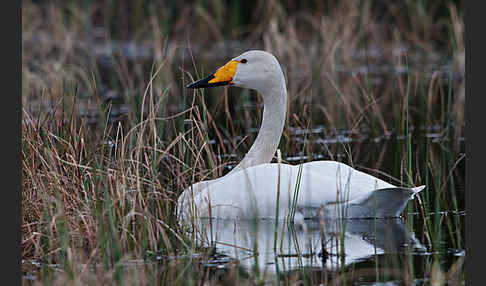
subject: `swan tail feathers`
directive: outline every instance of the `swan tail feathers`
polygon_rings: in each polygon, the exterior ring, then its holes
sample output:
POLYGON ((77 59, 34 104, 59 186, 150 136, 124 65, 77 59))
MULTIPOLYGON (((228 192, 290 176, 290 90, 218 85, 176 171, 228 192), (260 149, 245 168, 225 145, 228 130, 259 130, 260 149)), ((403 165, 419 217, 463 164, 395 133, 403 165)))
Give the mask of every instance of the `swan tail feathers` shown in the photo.
POLYGON ((402 212, 405 208, 409 200, 413 199, 415 195, 425 188, 424 186, 413 188, 385 188, 376 190, 362 197, 350 201, 339 205, 345 209, 341 212, 343 217, 350 218, 379 218, 400 217, 402 212))
POLYGON ((414 193, 411 198, 412 199, 414 198, 415 194, 419 193, 421 191, 426 187, 426 185, 422 185, 422 186, 411 188, 411 189, 414 193))

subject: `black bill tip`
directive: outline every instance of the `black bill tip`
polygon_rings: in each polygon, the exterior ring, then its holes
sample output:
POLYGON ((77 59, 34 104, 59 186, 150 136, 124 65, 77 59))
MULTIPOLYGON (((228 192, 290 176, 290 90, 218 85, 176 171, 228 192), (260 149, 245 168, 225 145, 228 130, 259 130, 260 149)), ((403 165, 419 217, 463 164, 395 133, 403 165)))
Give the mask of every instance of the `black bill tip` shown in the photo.
POLYGON ((215 78, 213 73, 207 77, 187 85, 186 88, 194 89, 201 88, 213 87, 220 86, 228 85, 231 81, 216 82, 210 83, 208 82, 211 80, 215 78))

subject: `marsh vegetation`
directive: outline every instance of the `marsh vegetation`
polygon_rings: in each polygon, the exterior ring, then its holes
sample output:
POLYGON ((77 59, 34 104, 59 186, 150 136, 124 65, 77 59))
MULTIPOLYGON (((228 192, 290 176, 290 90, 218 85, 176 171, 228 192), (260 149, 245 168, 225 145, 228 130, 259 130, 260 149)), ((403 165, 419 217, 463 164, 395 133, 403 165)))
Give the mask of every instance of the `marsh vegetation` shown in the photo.
MULTIPOLYGON (((161 284, 165 285, 222 284, 284 284, 370 285, 387 281, 393 285, 465 284, 465 208, 464 27, 461 1, 267 1, 84 1, 22 1, 22 248, 24 284, 161 284), (211 222, 209 229, 179 224, 175 202, 184 188, 200 180, 216 178, 226 174, 249 149, 258 131, 263 105, 255 91, 228 87, 194 91, 185 89, 186 84, 209 73, 229 59, 248 49, 264 49, 276 55, 285 73, 289 99, 286 123, 280 145, 283 162, 295 164, 316 160, 338 160, 400 186, 428 185, 416 200, 410 202, 400 222, 349 222, 349 230, 378 250, 372 255, 346 261, 346 248, 346 232, 339 223, 328 223, 326 232, 318 222, 309 232, 315 242, 309 249, 289 248, 275 258, 303 257, 311 262, 288 267, 258 259, 258 247, 268 242, 255 240, 246 247, 251 255, 236 257, 218 243, 218 232, 228 231, 211 222), (396 239, 385 230, 390 229, 402 234, 399 246, 389 247, 380 242, 396 239), (336 243, 326 248, 325 238, 336 243), (410 233, 419 244, 410 244, 410 233)), ((299 238, 299 230, 266 222, 232 222, 246 237, 272 237, 277 226, 282 240, 287 234, 299 238)))

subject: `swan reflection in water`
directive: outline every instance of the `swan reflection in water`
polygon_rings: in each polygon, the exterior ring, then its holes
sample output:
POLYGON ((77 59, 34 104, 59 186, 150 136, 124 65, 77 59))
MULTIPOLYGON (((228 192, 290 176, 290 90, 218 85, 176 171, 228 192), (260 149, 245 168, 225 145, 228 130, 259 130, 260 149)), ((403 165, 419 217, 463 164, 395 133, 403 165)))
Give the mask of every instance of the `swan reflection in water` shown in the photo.
POLYGON ((224 254, 237 259, 240 265, 247 269, 259 268, 260 271, 264 270, 271 273, 290 271, 304 267, 323 267, 330 270, 365 260, 376 255, 387 253, 395 253, 408 246, 418 249, 424 249, 413 233, 408 231, 401 219, 397 218, 389 219, 348 219, 306 220, 304 226, 297 228, 280 221, 276 225, 274 220, 243 220, 203 219, 199 220, 201 233, 205 237, 205 241, 216 247, 216 253, 224 254), (275 244, 275 233, 277 233, 277 239, 275 244))

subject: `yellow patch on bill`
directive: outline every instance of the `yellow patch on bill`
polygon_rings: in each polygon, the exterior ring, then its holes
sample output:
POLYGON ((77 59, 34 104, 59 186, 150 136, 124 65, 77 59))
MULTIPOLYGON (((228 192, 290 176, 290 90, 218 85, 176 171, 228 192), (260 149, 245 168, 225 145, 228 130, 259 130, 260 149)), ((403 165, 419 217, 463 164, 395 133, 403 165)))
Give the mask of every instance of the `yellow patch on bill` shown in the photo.
POLYGON ((239 62, 233 60, 228 62, 228 63, 221 67, 213 74, 214 78, 209 81, 209 83, 228 82, 231 83, 232 80, 236 71, 236 68, 239 62))

